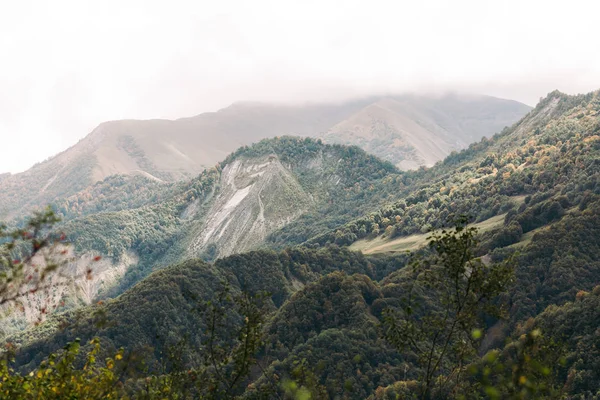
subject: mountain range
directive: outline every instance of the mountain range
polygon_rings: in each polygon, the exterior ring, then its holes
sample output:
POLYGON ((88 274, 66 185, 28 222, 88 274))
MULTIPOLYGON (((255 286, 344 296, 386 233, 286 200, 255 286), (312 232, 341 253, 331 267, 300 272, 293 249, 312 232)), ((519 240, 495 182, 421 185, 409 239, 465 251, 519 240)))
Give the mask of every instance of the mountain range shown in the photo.
POLYGON ((0 176, 0 217, 9 218, 37 206, 44 205, 56 198, 65 198, 112 175, 139 175, 161 182, 171 182, 190 178, 221 161, 229 154, 241 146, 248 145, 265 138, 286 135, 304 136, 322 138, 325 142, 355 145, 404 169, 413 169, 422 165, 430 166, 454 151, 463 148, 473 141, 493 134, 517 121, 531 109, 519 102, 483 96, 454 95, 436 96, 409 95, 366 98, 338 104, 320 104, 289 106, 255 103, 237 103, 218 111, 176 120, 121 120, 102 123, 76 145, 22 173, 0 176))
MULTIPOLYGON (((561 349, 550 373, 532 371, 527 380, 547 376, 566 398, 597 399, 599 374, 600 225, 600 91, 570 97, 555 90, 531 110, 520 104, 491 98, 390 96, 330 107, 271 108, 269 139, 264 125, 250 123, 265 105, 235 105, 217 113, 191 118, 216 123, 213 132, 235 132, 247 123, 255 144, 228 142, 228 155, 206 150, 216 159, 212 166, 199 155, 192 164, 192 144, 177 148, 175 139, 165 144, 167 128, 149 128, 191 122, 187 119, 171 122, 115 122, 102 126, 73 148, 23 174, 3 178, 0 185, 22 185, 25 178, 57 185, 53 192, 18 206, 2 198, 7 213, 18 214, 23 205, 49 201, 63 221, 60 227, 70 238, 78 254, 90 258, 100 254, 106 264, 82 297, 81 281, 70 282, 74 289, 56 301, 56 312, 40 325, 6 330, 5 340, 18 346, 15 367, 28 374, 48 355, 78 338, 87 341, 98 336, 107 354, 122 347, 132 354, 144 354, 148 375, 169 374, 176 365, 165 361, 165 353, 179 348, 184 371, 215 367, 204 363, 211 324, 199 304, 215 304, 222 282, 230 282, 232 294, 268 292, 260 329, 264 343, 256 354, 257 366, 236 387, 237 398, 264 398, 269 389, 285 399, 290 389, 272 379, 297 381, 312 398, 390 399, 409 395, 423 369, 417 356, 384 340, 381 330, 388 308, 399 310, 412 282, 414 260, 427 259, 431 233, 440 232, 459 216, 466 215, 477 232, 473 253, 485 265, 513 264, 515 280, 501 300, 506 304, 504 315, 484 320, 486 335, 474 357, 496 354, 509 357, 528 332, 541 332, 561 349), (74 164, 53 175, 48 171, 69 158, 65 154, 94 154, 87 170, 74 164), (229 125, 213 122, 227 113, 246 116, 229 125), (80 184, 64 179, 77 170, 80 184), (104 163, 102 153, 121 160, 104 163), (111 155, 120 142, 127 150, 111 155), (74 152, 85 144, 95 150, 74 152), (168 149, 170 144, 189 158, 168 149), (181 163, 167 161, 177 156, 181 163)), ((418 287, 415 296, 422 310, 440 311, 432 287, 418 287)), ((230 321, 244 321, 243 315, 230 306, 230 321)))

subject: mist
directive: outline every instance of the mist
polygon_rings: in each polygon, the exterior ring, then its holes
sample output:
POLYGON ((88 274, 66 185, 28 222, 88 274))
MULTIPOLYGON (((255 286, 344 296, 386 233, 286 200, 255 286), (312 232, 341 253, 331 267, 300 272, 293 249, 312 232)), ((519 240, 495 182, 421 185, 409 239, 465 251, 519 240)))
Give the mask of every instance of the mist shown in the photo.
POLYGON ((452 2, 358 1, 251 1, 198 2, 194 1, 106 1, 93 3, 74 1, 37 1, 7 2, 0 7, 0 50, 4 60, 0 65, 0 171, 18 172, 74 144, 102 121, 127 118, 177 118, 217 110, 239 100, 286 103, 339 101, 374 94, 411 92, 438 93, 449 91, 484 94, 517 100, 532 105, 554 88, 571 94, 600 89, 600 53, 596 52, 597 28, 600 23, 600 6, 592 1, 507 1, 503 2, 459 1, 452 2))

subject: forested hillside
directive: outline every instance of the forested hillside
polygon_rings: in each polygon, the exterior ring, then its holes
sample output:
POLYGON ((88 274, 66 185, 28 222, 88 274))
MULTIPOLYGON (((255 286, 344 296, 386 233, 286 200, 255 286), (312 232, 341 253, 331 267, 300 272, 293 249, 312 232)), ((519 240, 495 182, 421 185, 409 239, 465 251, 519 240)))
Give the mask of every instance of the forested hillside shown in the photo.
MULTIPOLYGON (((102 257, 103 272, 91 278, 92 291, 87 290, 84 299, 78 290, 64 289, 73 296, 66 304, 90 303, 90 299, 116 296, 155 270, 186 259, 200 257, 207 260, 268 246, 270 234, 284 230, 290 225, 289 233, 280 239, 281 244, 298 243, 359 216, 375 205, 385 203, 396 196, 389 178, 403 175, 393 166, 374 157, 355 147, 323 144, 319 139, 283 137, 262 141, 249 147, 243 147, 212 168, 206 170, 190 181, 165 184, 134 176, 113 176, 67 198, 56 200, 51 204, 63 221, 60 227, 74 244, 76 253, 87 258, 102 257)), ((17 313, 12 316, 17 326, 22 326, 17 313)), ((33 312, 26 305, 23 315, 33 312)))
MULTIPOLYGON (((598 109, 600 102, 597 93, 573 97, 554 92, 539 104, 534 111, 517 124, 490 139, 473 144, 465 151, 451 155, 433 168, 421 172, 413 181, 408 193, 399 200, 325 235, 313 239, 308 243, 326 243, 351 244, 358 240, 369 240, 383 235, 389 241, 441 227, 451 215, 469 215, 477 222, 484 221, 498 215, 507 214, 504 223, 505 228, 511 226, 525 234, 562 217, 565 211, 581 204, 587 205, 594 193, 598 176, 598 109)), ((520 241, 521 235, 512 236, 504 244, 499 236, 499 244, 509 245, 520 241)))
MULTIPOLYGON (((542 398, 599 399, 598 308, 600 270, 600 91, 572 97, 553 91, 518 123, 430 167, 404 173, 355 147, 331 146, 312 139, 281 137, 240 149, 195 179, 152 194, 143 190, 129 200, 135 208, 121 207, 113 194, 78 208, 63 200, 64 229, 80 250, 93 250, 115 260, 132 251, 140 259, 100 304, 54 314, 43 323, 8 339, 16 349, 14 367, 25 374, 37 369, 44 357, 80 337, 83 344, 98 336, 103 358, 119 352, 136 366, 121 378, 125 392, 146 394, 157 383, 174 392, 184 387, 189 398, 424 398, 542 398), (457 221, 462 214, 469 217, 470 226, 457 221), (93 213, 102 203, 112 211, 93 213)), ((121 180, 117 184, 135 189, 136 180, 121 180)))
POLYGON ((309 233, 294 231, 294 235, 304 234, 301 240, 345 222, 368 210, 372 204, 381 204, 394 196, 393 189, 388 183, 389 177, 400 174, 392 165, 383 162, 357 148, 325 145, 316 140, 284 137, 262 141, 248 148, 243 148, 229 157, 215 168, 206 171, 186 185, 175 186, 162 200, 152 200, 152 204, 137 208, 93 214, 72 220, 63 226, 80 250, 93 250, 118 262, 125 253, 132 252, 139 258, 139 263, 127 272, 121 287, 125 289, 155 268, 191 257, 202 257, 209 260, 263 246, 269 234, 299 219, 306 222, 303 229, 309 233), (371 192, 370 202, 365 203, 365 192, 371 192))
MULTIPOLYGON (((401 377, 402 370, 392 366, 400 361, 398 353, 377 336, 377 320, 372 314, 374 302, 382 293, 376 282, 370 279, 376 275, 376 265, 359 254, 336 248, 313 250, 298 248, 280 252, 260 251, 231 256, 220 260, 211 265, 199 260, 190 260, 155 273, 116 299, 85 309, 55 315, 44 324, 9 340, 27 349, 18 353, 17 362, 24 368, 35 365, 47 354, 60 349, 61 345, 79 338, 84 342, 95 336, 101 339, 106 356, 122 346, 144 356, 146 364, 156 371, 164 367, 162 358, 179 345, 184 345, 183 368, 200 368, 203 345, 207 339, 207 323, 200 310, 202 301, 214 299, 223 281, 229 281, 235 294, 242 290, 254 293, 264 291, 271 293, 264 311, 273 316, 266 327, 269 346, 262 356, 262 362, 279 359, 270 368, 282 375, 314 351, 316 358, 307 360, 307 369, 320 364, 315 375, 324 379, 323 389, 333 393, 351 393, 338 385, 342 376, 346 382, 352 377, 352 393, 366 395, 378 386, 390 384, 401 377), (316 356, 330 350, 333 342, 340 346, 338 358, 316 356), (366 376, 356 375, 356 366, 365 369, 366 376)), ((235 319, 240 317, 233 313, 227 317, 235 319)))

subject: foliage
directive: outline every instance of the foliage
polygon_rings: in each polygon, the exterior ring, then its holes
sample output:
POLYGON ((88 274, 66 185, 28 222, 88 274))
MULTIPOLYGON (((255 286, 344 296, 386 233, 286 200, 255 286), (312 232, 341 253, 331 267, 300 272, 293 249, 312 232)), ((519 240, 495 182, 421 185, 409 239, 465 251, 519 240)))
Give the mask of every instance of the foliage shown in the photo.
MULTIPOLYGON (((66 222, 61 228, 68 234, 78 251, 95 251, 117 264, 130 252, 139 259, 136 267, 128 270, 118 286, 105 293, 106 297, 115 297, 156 269, 182 261, 190 254, 190 244, 206 220, 208 211, 220 189, 219 185, 222 169, 235 159, 276 155, 292 173, 302 188, 314 201, 314 205, 296 220, 275 232, 267 240, 269 247, 281 249, 291 244, 297 244, 360 215, 375 205, 382 204, 394 195, 396 179, 406 179, 393 166, 374 157, 355 147, 322 144, 319 140, 283 137, 266 140, 241 148, 216 167, 209 169, 190 181, 168 184, 162 184, 139 177, 110 177, 66 199, 55 199, 54 204, 66 222)), ((214 249, 213 256, 219 252, 214 249)))
POLYGON ((510 343, 501 351, 494 350, 485 355, 478 363, 473 364, 468 367, 468 372, 473 376, 474 386, 464 391, 465 395, 457 397, 464 398, 514 399, 561 398, 561 390, 557 383, 556 371, 555 367, 565 363, 560 346, 550 338, 544 337, 538 329, 534 329, 516 340, 510 343))
POLYGON ((229 289, 226 285, 217 295, 215 299, 205 302, 203 306, 207 323, 208 337, 204 344, 203 364, 206 368, 200 376, 201 385, 200 389, 201 393, 207 392, 209 398, 219 399, 231 397, 242 392, 246 378, 250 372, 250 368, 256 363, 255 354, 262 345, 262 326, 265 318, 263 306, 260 302, 265 295, 251 296, 246 291, 232 297, 229 289), (239 328, 233 329, 227 322, 227 318, 232 310, 243 318, 239 328))
POLYGON ((97 364, 96 359, 106 352, 107 341, 94 336, 89 343, 91 347, 82 363, 80 355, 80 339, 68 343, 60 353, 52 353, 29 373, 21 373, 9 365, 16 360, 11 356, 12 344, 0 362, 0 393, 11 399, 29 399, 90 398, 94 399, 117 398, 152 399, 172 398, 183 399, 193 398, 214 399, 234 398, 244 391, 250 370, 256 363, 256 352, 262 344, 262 325, 265 315, 262 304, 263 295, 250 295, 244 291, 235 295, 225 283, 212 300, 199 302, 197 311, 208 323, 197 362, 193 365, 181 359, 182 351, 187 352, 191 343, 184 340, 178 342, 163 354, 163 363, 148 369, 149 365, 141 358, 143 351, 126 352, 122 348, 112 357, 106 358, 103 364, 97 364), (102 341, 105 346, 103 350, 99 345, 102 341))
POLYGON ((521 330, 539 330, 553 340, 561 343, 563 348, 564 366, 559 369, 561 373, 558 377, 558 382, 564 382, 564 389, 572 399, 595 399, 600 398, 598 382, 600 382, 600 348, 598 344, 598 328, 600 324, 600 285, 589 291, 581 290, 568 302, 561 306, 555 305, 549 306, 534 319, 529 319, 517 328, 521 330))
POLYGON ((80 351, 80 342, 76 341, 67 345, 61 354, 50 354, 46 360, 40 364, 37 369, 27 374, 21 374, 12 369, 9 365, 9 356, 7 355, 0 360, 0 392, 4 399, 106 399, 113 399, 122 398, 123 390, 119 378, 119 370, 123 369, 121 361, 123 357, 123 350, 118 351, 113 357, 105 359, 102 366, 96 361, 100 350, 100 342, 95 339, 90 342, 92 348, 85 356, 85 362, 82 367, 77 367, 76 361, 80 351))
POLYGON ((58 262, 50 257, 56 255, 57 246, 63 241, 65 237, 56 237, 48 232, 52 225, 59 221, 49 207, 43 212, 37 212, 27 223, 25 227, 7 231, 6 225, 0 225, 0 304, 15 300, 24 294, 25 284, 30 285, 32 290, 37 290, 47 275, 58 268, 58 262), (32 265, 34 258, 39 254, 44 257, 45 263, 36 268, 35 275, 25 275, 27 267, 36 267, 32 265))
POLYGON ((436 305, 434 309, 422 310, 418 308, 423 304, 414 302, 412 290, 408 292, 403 307, 399 310, 389 309, 384 312, 384 337, 401 351, 409 349, 417 355, 421 370, 420 377, 420 397, 424 399, 439 394, 445 395, 453 391, 452 380, 458 380, 468 362, 475 357, 483 326, 483 314, 498 318, 502 313, 496 302, 498 296, 505 292, 512 279, 512 269, 508 264, 487 266, 473 255, 473 250, 476 244, 475 229, 466 227, 466 219, 458 220, 455 230, 436 232, 431 235, 430 246, 436 254, 433 259, 417 262, 413 266, 414 286, 421 286, 435 299, 436 305))
POLYGON ((84 216, 101 212, 108 212, 136 208, 146 205, 164 201, 171 197, 173 190, 177 191, 178 184, 162 183, 140 176, 131 176, 113 175, 82 190, 67 198, 53 200, 52 205, 58 215, 65 221, 84 216))
POLYGON ((16 358, 19 365, 40 363, 44 354, 56 351, 66 344, 78 338, 89 340, 96 336, 102 340, 108 353, 123 346, 129 351, 147 354, 150 366, 154 366, 180 339, 186 337, 188 350, 181 360, 187 366, 193 365, 200 355, 207 326, 204 317, 195 311, 195 303, 216 298, 222 280, 230 282, 233 293, 247 292, 252 295, 267 291, 271 295, 264 301, 269 313, 284 303, 298 288, 316 281, 329 272, 343 270, 349 273, 369 273, 370 264, 362 255, 335 247, 318 249, 290 249, 277 253, 270 251, 256 251, 221 259, 211 265, 200 260, 191 260, 157 271, 116 299, 108 300, 87 308, 50 317, 47 323, 9 339, 22 347, 16 358))
POLYGON ((459 153, 454 154, 430 169, 395 178, 397 190, 396 200, 332 230, 307 240, 308 245, 322 245, 328 243, 349 244, 357 240, 383 235, 391 238, 425 232, 429 228, 441 228, 445 221, 457 215, 471 215, 479 222, 494 216, 509 213, 504 225, 512 231, 507 241, 499 238, 499 245, 514 239, 519 224, 524 234, 561 218, 567 209, 578 205, 592 193, 598 194, 598 177, 600 173, 600 121, 597 116, 600 111, 600 91, 584 96, 569 96, 553 93, 522 121, 489 139, 485 138, 459 153))
MULTIPOLYGON (((81 268, 72 268, 68 265, 75 259, 65 235, 54 230, 55 224, 60 221, 49 206, 45 211, 36 212, 20 227, 10 229, 0 224, 0 318, 29 318, 30 322, 40 323, 52 311, 59 306, 64 288, 76 279, 84 280, 90 278, 93 272, 92 263, 85 265, 81 263, 81 268)), ((12 323, 0 327, 0 333, 2 337, 11 331, 12 323)))

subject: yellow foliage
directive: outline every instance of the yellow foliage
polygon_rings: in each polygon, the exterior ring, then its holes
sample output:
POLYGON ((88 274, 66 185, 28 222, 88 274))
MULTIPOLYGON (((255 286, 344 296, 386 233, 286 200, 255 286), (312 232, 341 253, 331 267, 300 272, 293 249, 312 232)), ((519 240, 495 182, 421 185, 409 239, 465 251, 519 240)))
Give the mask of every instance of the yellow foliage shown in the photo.
POLYGON ((587 143, 595 141, 600 141, 600 136, 598 135, 593 135, 588 137, 583 140, 585 144, 586 143, 587 143))

